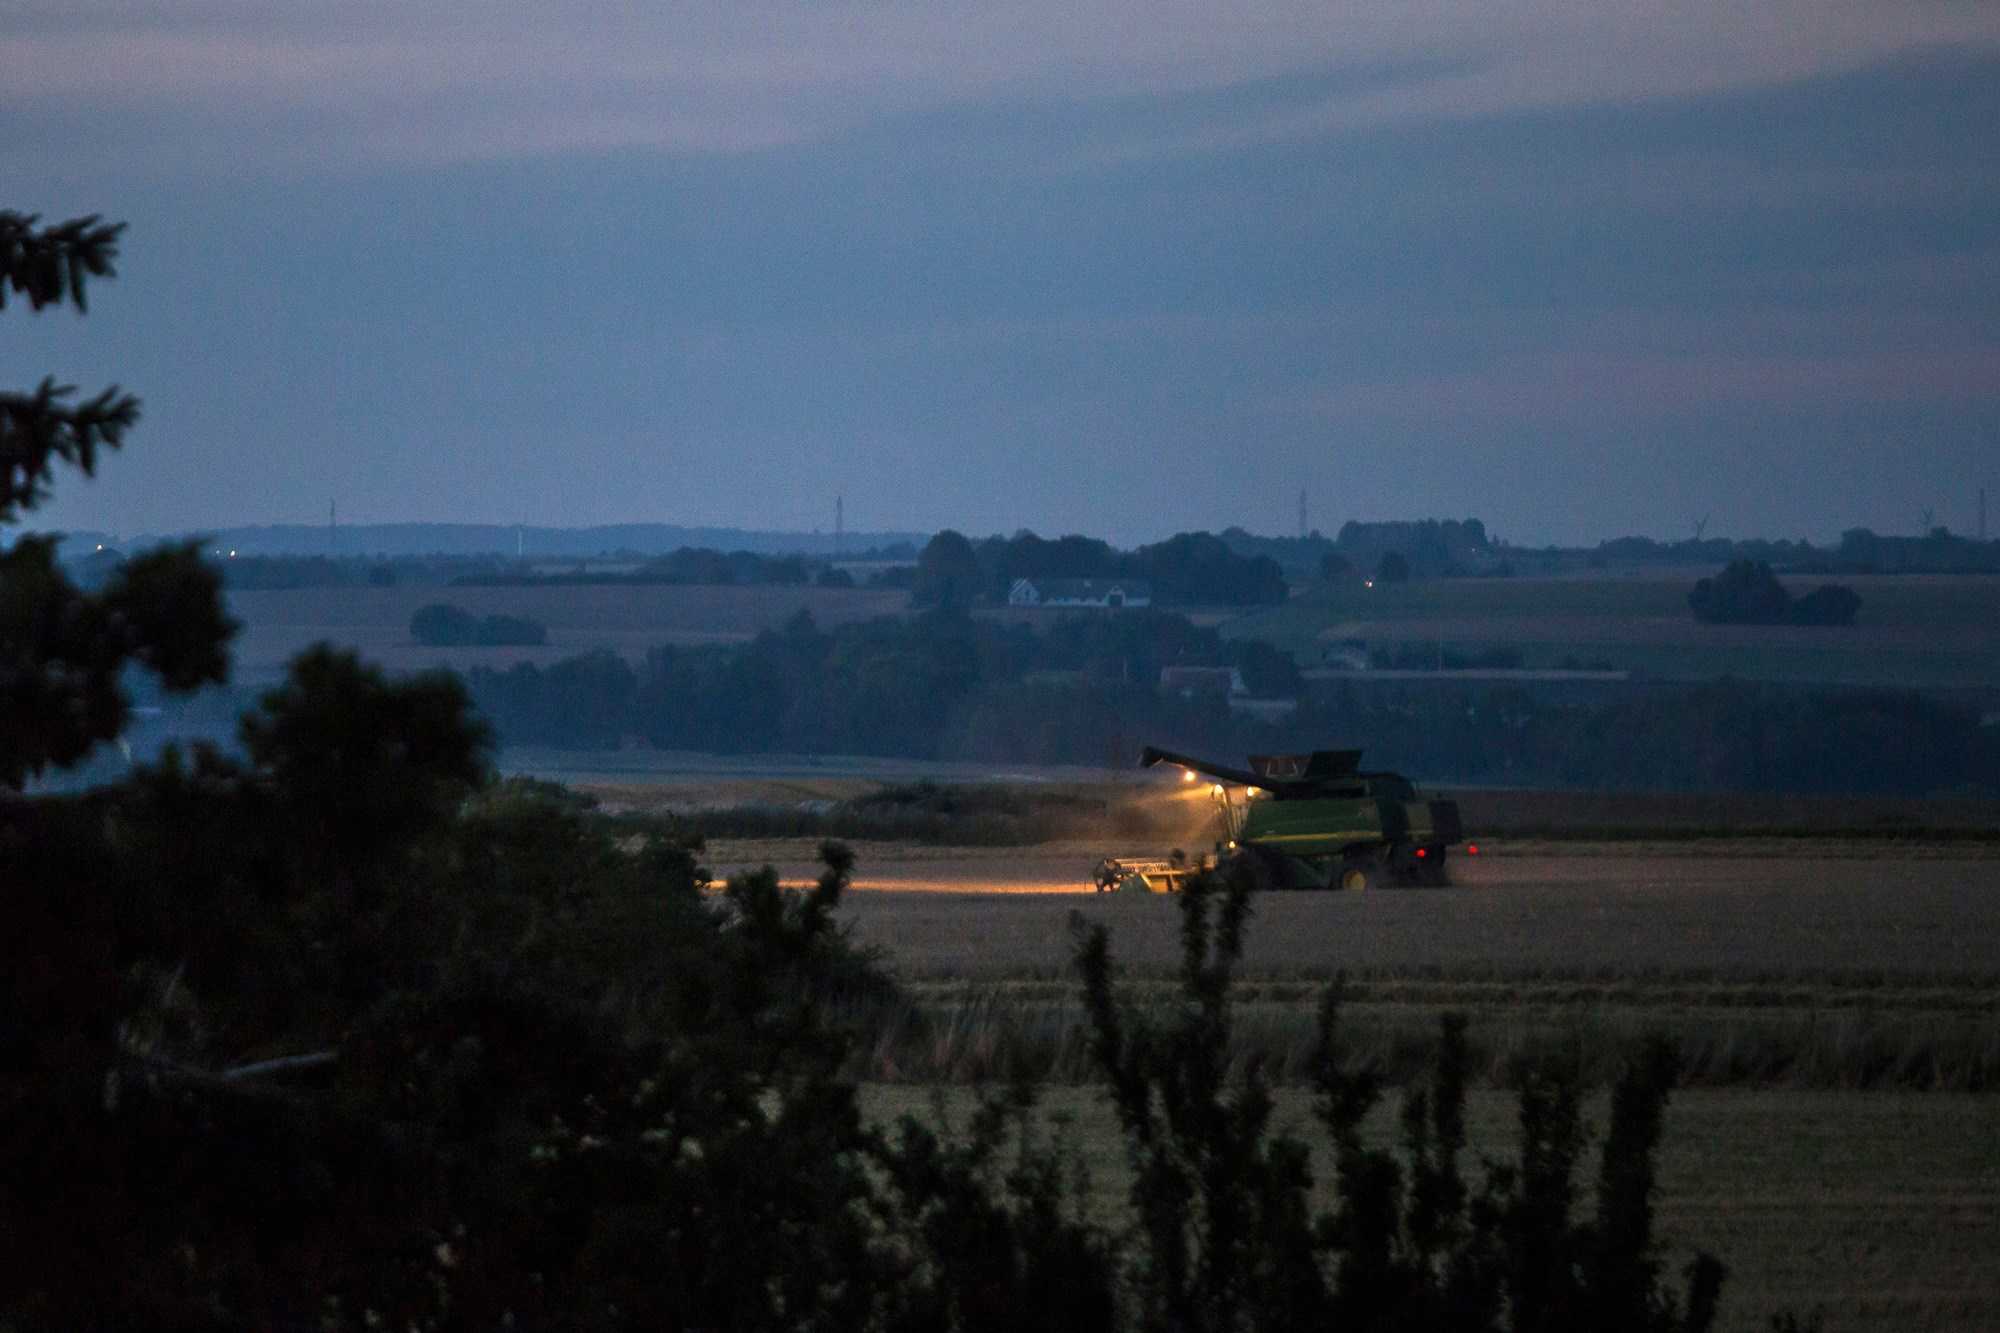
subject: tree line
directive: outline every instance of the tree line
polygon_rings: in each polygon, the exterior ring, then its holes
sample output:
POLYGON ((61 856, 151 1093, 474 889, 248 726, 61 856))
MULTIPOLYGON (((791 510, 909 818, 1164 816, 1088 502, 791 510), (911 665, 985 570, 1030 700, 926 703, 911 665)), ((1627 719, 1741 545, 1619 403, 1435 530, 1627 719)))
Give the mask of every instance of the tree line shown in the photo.
POLYGON ((1919 794, 1948 789, 2000 790, 2000 737, 1971 710, 1912 692, 1805 688, 1732 681, 1645 688, 1613 702, 1555 703, 1518 686, 1427 686, 1399 691, 1339 683, 1305 692, 1289 656, 1262 643, 1228 641, 1167 611, 1068 617, 1044 629, 937 611, 822 630, 806 613, 738 648, 656 648, 636 667, 607 650, 540 667, 476 668, 466 677, 471 696, 508 744, 598 749, 635 741, 661 748, 730 752, 834 753, 999 762, 1125 766, 1147 742, 1220 755, 1321 748, 1333 742, 1367 749, 1371 762, 1435 780, 1642 790, 1751 790, 1919 794), (1218 692, 1164 693, 1158 684, 1162 667, 1188 663, 1235 665, 1253 694, 1300 698, 1296 712, 1279 722, 1237 713, 1218 692))
POLYGON ((976 543, 954 530, 941 531, 919 553, 912 591, 914 605, 967 607, 976 604, 1005 604, 1016 579, 1142 580, 1149 586, 1153 602, 1163 605, 1254 605, 1283 603, 1289 591, 1282 569, 1269 555, 1240 555, 1222 538, 1206 533, 1182 533, 1162 542, 1120 553, 1103 540, 1073 535, 1049 541, 1025 531, 1012 537, 991 537, 976 543))

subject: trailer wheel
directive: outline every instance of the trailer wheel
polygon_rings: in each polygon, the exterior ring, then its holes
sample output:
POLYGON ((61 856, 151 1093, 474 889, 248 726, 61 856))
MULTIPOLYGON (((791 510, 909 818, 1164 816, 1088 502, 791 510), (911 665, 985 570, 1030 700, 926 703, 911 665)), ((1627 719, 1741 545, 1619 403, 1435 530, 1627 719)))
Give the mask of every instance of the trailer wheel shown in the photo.
POLYGON ((1352 858, 1341 862, 1336 869, 1332 887, 1345 892, 1360 892, 1372 887, 1376 882, 1375 868, 1364 859, 1352 858))

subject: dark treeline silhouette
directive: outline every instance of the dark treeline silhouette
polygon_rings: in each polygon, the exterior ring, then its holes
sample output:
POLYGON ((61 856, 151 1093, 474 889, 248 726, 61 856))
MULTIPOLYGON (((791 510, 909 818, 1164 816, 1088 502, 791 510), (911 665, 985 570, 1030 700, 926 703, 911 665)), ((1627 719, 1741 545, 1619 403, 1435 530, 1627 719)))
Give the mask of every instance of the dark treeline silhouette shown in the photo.
MULTIPOLYGON (((779 751, 932 757, 984 748, 974 737, 1021 720, 1030 735, 1041 735, 1051 723, 1018 715, 1039 711, 1080 721, 1088 714, 1110 727, 1156 725, 1186 701, 1160 698, 1155 687, 1162 667, 1175 664, 1236 665, 1252 688, 1271 695, 1296 692, 1299 678, 1289 659, 1261 644, 1231 643, 1175 614, 1145 611, 1063 618, 1045 629, 980 619, 948 609, 821 630, 807 611, 740 648, 655 648, 637 669, 606 650, 540 668, 526 663, 506 670, 474 669, 468 677, 473 695, 511 743, 603 747, 634 735, 657 747, 742 752, 779 751)), ((1046 743, 1065 746, 1065 757, 1099 763, 1129 747, 1106 735, 1097 747, 1081 733, 1046 743)), ((1227 727, 1227 709, 1203 705, 1227 727)))
POLYGON ((1864 528, 1846 530, 1834 546, 1817 546, 1806 540, 1722 539, 1688 539, 1666 542, 1644 537, 1624 537, 1603 541, 1591 553, 1591 563, 1686 565, 1725 565, 1739 560, 1765 564, 1779 570, 1798 573, 1896 574, 1903 573, 2000 573, 2000 541, 1979 541, 1939 527, 1920 537, 1886 536, 1864 528))
POLYGON ((1288 578, 1300 581, 1330 579, 1357 571, 1376 571, 1390 555, 1400 561, 1406 577, 1455 577, 1489 575, 1503 572, 1499 548, 1490 540, 1481 519, 1460 520, 1346 521, 1333 539, 1313 530, 1303 537, 1268 537, 1254 535, 1236 526, 1219 534, 1230 549, 1243 556, 1264 556, 1276 562, 1288 578))
POLYGON ((1952 533, 1939 526, 1920 538, 1881 536, 1865 528, 1847 530, 1830 558, 1810 564, 1811 569, 1833 572, 1870 573, 2000 573, 2000 540, 1979 541, 1952 533))
POLYGON ((1230 526, 1218 534, 1233 552, 1246 557, 1265 556, 1276 562, 1287 579, 1296 582, 1307 582, 1319 577, 1326 557, 1336 549, 1335 542, 1314 529, 1304 536, 1266 536, 1253 534, 1239 526, 1230 526))
POLYGON ((1335 549, 1353 570, 1378 571, 1393 556, 1405 577, 1467 576, 1501 572, 1499 560, 1480 519, 1344 523, 1338 535, 1335 549))
POLYGON ((1226 640, 1169 612, 1067 617, 1043 630, 942 611, 820 630, 807 613, 739 648, 656 649, 636 668, 607 650, 550 665, 473 670, 467 683, 505 743, 597 749, 635 741, 661 748, 733 752, 836 753, 1001 762, 1127 765, 1146 742, 1225 754, 1321 748, 1331 740, 1367 749, 1371 761, 1436 780, 1625 789, 1901 793, 2000 788, 2000 740, 1972 711, 1914 693, 1800 688, 1730 681, 1679 687, 1653 686, 1611 703, 1562 704, 1515 686, 1433 685, 1400 693, 1341 684, 1306 693, 1294 714, 1278 722, 1234 712, 1220 693, 1161 691, 1160 668, 1176 665, 1234 665, 1253 695, 1293 697, 1300 685, 1289 657, 1263 644, 1226 640))
POLYGON ((1141 580, 1149 585, 1153 602, 1164 605, 1250 605, 1282 603, 1289 593, 1284 574, 1275 560, 1265 555, 1239 555, 1224 539, 1208 533, 1182 533, 1162 542, 1120 553, 1103 540, 1074 535, 1051 540, 1027 532, 975 542, 949 529, 936 535, 920 554, 912 598, 920 605, 1004 604, 1016 580, 1060 579, 1141 580))
POLYGON ((584 562, 572 569, 523 567, 520 563, 501 571, 471 573, 453 580, 461 586, 521 586, 589 584, 710 585, 805 584, 827 565, 823 560, 796 555, 770 555, 742 550, 726 552, 712 549, 684 547, 662 556, 611 563, 631 566, 617 569, 592 568, 584 562))
POLYGON ((1695 618, 1702 623, 1764 625, 1851 626, 1862 602, 1858 595, 1844 585, 1826 584, 1796 599, 1780 582, 1767 564, 1739 559, 1715 576, 1699 580, 1687 597, 1695 618))

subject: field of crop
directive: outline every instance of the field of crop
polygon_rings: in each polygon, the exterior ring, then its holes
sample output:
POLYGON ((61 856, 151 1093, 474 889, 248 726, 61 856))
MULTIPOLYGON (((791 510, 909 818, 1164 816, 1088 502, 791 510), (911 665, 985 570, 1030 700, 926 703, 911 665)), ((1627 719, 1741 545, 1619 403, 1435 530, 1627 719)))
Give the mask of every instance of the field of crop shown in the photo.
POLYGON ((1375 647, 1437 642, 1464 650, 1503 646, 1517 650, 1530 666, 1551 666, 1570 656, 1665 678, 1706 679, 1725 674, 1757 679, 1928 686, 1992 686, 1994 661, 2000 661, 2000 577, 1862 576, 1787 581, 1796 594, 1829 580, 1850 586, 1863 598, 1858 622, 1843 628, 1704 626, 1693 621, 1685 597, 1696 575, 1538 579, 1432 580, 1367 588, 1358 584, 1312 589, 1286 604, 1234 619, 1222 628, 1226 636, 1267 640, 1294 652, 1302 665, 1316 664, 1329 643, 1357 638, 1375 647))
POLYGON ((279 674, 286 660, 321 638, 355 649, 391 670, 412 670, 443 664, 462 669, 476 665, 506 666, 518 661, 546 662, 605 647, 636 661, 657 644, 742 643, 764 629, 777 627, 804 608, 824 627, 903 611, 908 593, 894 590, 838 589, 767 585, 736 587, 644 585, 555 587, 343 587, 229 593, 229 610, 244 626, 236 644, 237 672, 253 682, 279 674), (452 603, 478 616, 501 614, 538 620, 549 629, 549 644, 535 648, 429 648, 412 641, 409 618, 419 608, 434 601, 452 603))
MULTIPOLYGON (((1702 1246, 1720 1255, 1730 1268, 1720 1320, 1724 1330, 1764 1330, 1774 1311, 1826 1312, 1828 1330, 1986 1330, 2000 1322, 2000 1153, 1991 1095, 1683 1089, 1670 1103, 1660 1160, 1658 1222, 1671 1272, 1702 1246)), ((1088 1168, 1095 1207, 1108 1220, 1121 1216, 1130 1175, 1113 1115, 1094 1089, 1054 1088, 1044 1093, 1044 1117, 1077 1151, 1088 1168)), ((1472 1149, 1496 1155, 1513 1150, 1517 1133, 1512 1099, 1500 1091, 1481 1091, 1469 1098, 1468 1127, 1472 1149)), ((908 1085, 870 1085, 863 1104, 878 1121, 933 1116, 935 1091, 908 1085)), ((1304 1091, 1280 1090, 1278 1118, 1315 1148, 1315 1176, 1324 1181, 1326 1160, 1304 1091)), ((1374 1142, 1391 1142, 1395 1134, 1393 1094, 1370 1122, 1374 1142)), ((958 1089, 944 1095, 947 1112, 962 1123, 972 1094, 958 1089)), ((1606 1115, 1600 1099, 1593 1118, 1601 1129, 1606 1115)))
MULTIPOLYGON (((1281 1116, 1312 1140, 1305 1078, 1323 989, 1344 975, 1343 1038, 1399 1085, 1423 1074, 1442 1013, 1464 1013, 1476 1089, 1470 1109, 1474 1150, 1505 1152, 1516 1133, 1508 1088, 1523 1059, 1558 1046, 1574 1051, 1600 1086, 1644 1033, 1666 1035, 1684 1061, 1661 1155, 1660 1223, 1675 1265, 1699 1242, 1730 1264, 1723 1327, 1761 1330, 1775 1310, 1826 1311, 1828 1329, 1985 1329, 2000 1323, 2000 1036, 2000 811, 1993 801, 1458 791, 1483 854, 1456 862, 1453 890, 1267 895, 1256 901, 1235 996, 1234 1059, 1257 1061, 1280 1082, 1281 1116)), ((855 942, 877 952, 905 990, 894 1007, 856 1006, 864 1035, 849 1058, 873 1116, 965 1114, 973 1083, 1030 1078, 1089 1167, 1100 1214, 1119 1216, 1129 1170, 1112 1115, 1092 1085, 1087 1028, 1071 966, 1074 919, 1108 925, 1126 998, 1157 1013, 1176 1002, 1179 914, 1173 897, 1091 893, 1084 878, 1097 855, 1161 850, 1118 843, 1110 832, 1010 847, 865 840, 841 914, 855 942)), ((801 816, 868 794, 865 763, 829 771, 804 763, 779 773, 616 773, 584 785, 625 810, 677 811, 700 823, 718 777, 733 798, 801 816)), ((813 837, 746 833, 712 839, 705 860, 717 874, 770 862, 795 883, 815 874, 813 837)), ((1021 777, 1084 804, 1147 799, 1143 778, 1065 773, 1021 777)), ((915 767, 895 779, 967 780, 966 772, 915 767)), ((1393 1090, 1374 1131, 1393 1134, 1393 1090)))
MULTIPOLYGON (((1506 1152, 1517 1133, 1507 1086, 1520 1058, 1560 1045, 1578 1051, 1593 1080, 1608 1080, 1642 1033, 1663 1033, 1681 1050, 1686 1081, 1671 1105, 1660 1163, 1659 1218, 1670 1264, 1683 1263, 1699 1243, 1730 1265, 1722 1328, 1763 1329, 1773 1311, 1826 1312, 1828 1329, 1987 1329, 2000 1321, 2000 1177, 2000 969, 1990 944, 2000 933, 2000 857, 1948 846, 1883 850, 1860 841, 1797 842, 1787 857, 1740 854, 1728 843, 1499 845, 1462 890, 1266 896, 1256 904, 1237 995, 1235 1058, 1257 1058, 1280 1082, 1281 1119, 1314 1140, 1304 1077, 1318 998, 1329 977, 1348 974, 1341 1026, 1347 1046, 1400 1082, 1422 1075, 1442 1012, 1465 1013, 1477 1091, 1469 1108, 1474 1151, 1506 1152)), ((1127 997, 1141 1006, 1172 1004, 1178 916, 1173 898, 988 892, 873 892, 861 889, 842 908, 859 942, 880 947, 912 997, 855 1055, 874 1116, 933 1115, 938 1097, 964 1115, 971 1082, 1030 1076, 1088 1166, 1100 1215, 1118 1217, 1130 1177, 1113 1116, 1091 1082, 1086 1026, 1067 967, 1071 913, 1109 925, 1127 997)), ((861 872, 863 884, 917 888, 1001 855, 929 848, 861 872)), ((1029 882, 1061 872, 1053 848, 1018 871, 1029 882)), ((1373 1126, 1381 1141, 1393 1137, 1393 1091, 1373 1126)))

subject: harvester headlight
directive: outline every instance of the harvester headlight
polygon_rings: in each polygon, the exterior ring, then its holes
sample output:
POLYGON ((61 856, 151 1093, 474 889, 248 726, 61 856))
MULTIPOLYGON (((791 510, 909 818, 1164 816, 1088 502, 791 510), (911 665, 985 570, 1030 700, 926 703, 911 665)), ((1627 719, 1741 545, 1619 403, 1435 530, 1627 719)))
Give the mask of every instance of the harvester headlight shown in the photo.
POLYGON ((1196 775, 1191 769, 1183 769, 1183 783, 1191 783, 1195 781, 1196 775))

